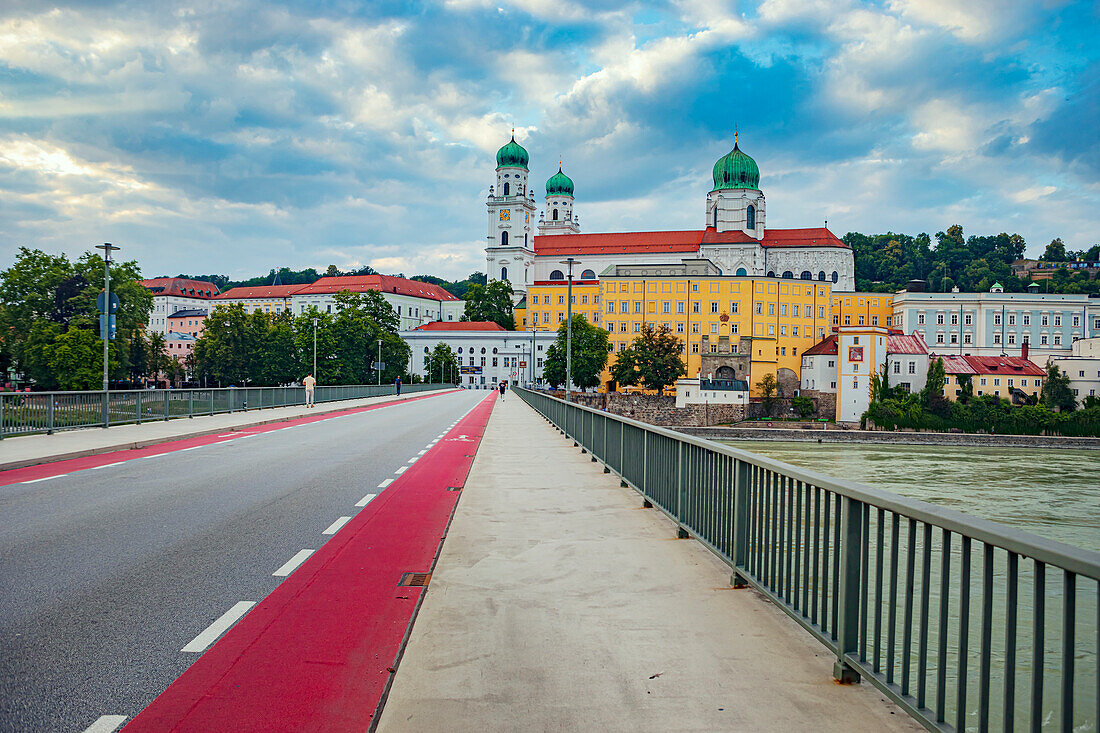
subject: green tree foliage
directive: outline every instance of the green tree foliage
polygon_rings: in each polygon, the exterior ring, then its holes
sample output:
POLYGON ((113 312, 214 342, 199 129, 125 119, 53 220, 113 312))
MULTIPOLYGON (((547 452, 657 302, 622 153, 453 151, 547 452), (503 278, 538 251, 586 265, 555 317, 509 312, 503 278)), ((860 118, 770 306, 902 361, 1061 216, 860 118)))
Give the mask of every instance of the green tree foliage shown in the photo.
POLYGON ((792 398, 792 406, 799 414, 803 418, 808 418, 814 413, 814 404, 812 398, 805 396, 797 396, 792 398))
POLYGON ((770 372, 763 375, 756 385, 757 388, 761 395, 762 404, 766 413, 770 415, 775 402, 778 386, 775 374, 770 372))
MULTIPOLYGON (((589 323, 583 315, 575 313, 572 317, 572 372, 573 384, 580 389, 589 389, 597 387, 600 382, 600 374, 607 363, 609 336, 607 331, 589 323)), ((563 386, 566 381, 567 323, 562 323, 558 329, 555 343, 548 347, 544 363, 543 375, 547 382, 555 387, 563 386)))
POLYGON ((440 341, 429 353, 425 360, 425 382, 453 381, 458 379, 458 361, 457 356, 450 346, 440 341))
POLYGON ((379 378, 375 369, 381 340, 381 357, 386 366, 381 375, 382 383, 391 383, 399 376, 405 377, 410 354, 408 345, 397 335, 398 319, 395 311, 377 292, 355 293, 345 291, 334 295, 335 311, 330 313, 311 308, 295 317, 288 312, 274 314, 258 312, 246 314, 240 304, 218 305, 208 318, 203 335, 197 340, 194 351, 196 375, 211 384, 265 386, 297 382, 312 372, 319 384, 375 384, 379 378), (314 369, 314 319, 316 319, 316 373, 314 369))
POLYGON ((1051 363, 1046 368, 1047 373, 1042 388, 1042 400, 1047 407, 1062 412, 1073 411, 1076 407, 1076 400, 1072 390, 1069 377, 1061 371, 1057 364, 1051 363))
POLYGON ((1061 238, 1056 238, 1047 245, 1041 259, 1048 262, 1059 262, 1067 260, 1067 254, 1065 245, 1061 238))
POLYGON ((467 292, 470 286, 476 284, 484 286, 487 282, 487 278, 485 274, 480 272, 474 272, 467 276, 464 280, 450 281, 431 275, 414 275, 411 279, 438 285, 443 288, 456 297, 463 299, 467 299, 467 292))
POLYGON ((511 287, 507 281, 494 281, 485 285, 471 284, 466 293, 465 311, 462 317, 462 321, 490 321, 498 324, 507 330, 515 330, 511 287))
POLYGON ((966 404, 959 402, 947 403, 947 409, 938 413, 925 408, 916 395, 908 395, 903 399, 891 399, 872 404, 863 417, 883 429, 903 428, 934 431, 993 432, 1000 434, 1021 434, 1036 435, 1045 434, 1075 436, 1100 436, 1100 404, 1071 412, 1056 412, 1043 405, 1014 406, 1007 400, 991 395, 976 397, 966 404))
POLYGON ((647 322, 639 336, 634 339, 630 346, 619 352, 611 371, 613 379, 622 386, 641 385, 650 390, 654 390, 660 393, 668 386, 675 383, 678 378, 687 372, 681 356, 685 347, 666 324, 657 329, 647 322))
POLYGON ((946 384, 946 375, 943 363, 942 357, 937 357, 929 366, 926 384, 921 393, 922 402, 926 405, 931 405, 932 401, 937 397, 942 397, 945 384, 946 384))
MULTIPOLYGON (((102 355, 96 298, 103 288, 103 258, 88 251, 73 263, 64 255, 56 255, 21 247, 14 263, 0 274, 0 364, 5 368, 12 365, 41 388, 54 389, 99 387, 102 383, 102 355), (90 353, 77 358, 93 340, 97 345, 99 378, 90 381, 89 373, 93 370, 90 353), (68 333, 73 330, 88 331, 86 335, 68 333)), ((125 261, 111 264, 111 291, 119 296, 120 306, 116 314, 117 334, 110 346, 109 378, 115 381, 139 376, 130 363, 135 350, 131 343, 145 326, 152 303, 152 294, 138 283, 142 275, 135 261, 125 261)))

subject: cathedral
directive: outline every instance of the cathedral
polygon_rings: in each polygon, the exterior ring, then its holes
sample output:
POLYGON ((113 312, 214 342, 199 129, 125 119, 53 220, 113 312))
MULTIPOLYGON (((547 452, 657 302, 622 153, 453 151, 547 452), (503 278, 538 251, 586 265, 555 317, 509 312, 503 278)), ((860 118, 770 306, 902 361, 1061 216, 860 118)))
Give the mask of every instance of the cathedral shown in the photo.
POLYGON ((565 279, 567 270, 560 261, 571 256, 579 262, 573 276, 579 280, 596 280, 604 269, 614 265, 673 264, 685 259, 708 259, 725 275, 828 281, 834 292, 855 290, 853 250, 826 228, 780 229, 766 227, 766 205, 757 162, 739 149, 736 139, 733 149, 713 165, 713 188, 707 195, 704 228, 695 230, 583 234, 574 207, 574 182, 560 169, 546 181, 544 207, 539 212, 529 180, 529 154, 513 138, 496 152, 496 184, 490 187, 487 202, 489 220, 486 253, 486 272, 489 280, 508 280, 518 301, 525 296, 528 284, 565 279))

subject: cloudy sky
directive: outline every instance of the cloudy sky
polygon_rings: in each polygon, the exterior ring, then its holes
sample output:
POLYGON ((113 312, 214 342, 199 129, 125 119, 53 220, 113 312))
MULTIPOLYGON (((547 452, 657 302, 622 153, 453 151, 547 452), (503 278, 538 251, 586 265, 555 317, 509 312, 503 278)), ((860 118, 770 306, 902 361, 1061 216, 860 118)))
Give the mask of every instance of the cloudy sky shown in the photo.
POLYGON ((279 266, 371 265, 383 271, 461 276, 484 267, 485 197, 493 180, 494 154, 511 130, 530 152, 533 181, 545 181, 561 159, 576 184, 576 209, 584 232, 701 228, 712 163, 731 148, 733 130, 760 165, 771 227, 829 226, 834 231, 934 233, 958 222, 969 233, 1020 232, 1036 254, 1056 235, 1078 250, 1100 241, 1100 3, 1051 0, 762 0, 686 0, 648 3, 613 0, 448 0, 441 2, 224 0, 184 4, 92 1, 53 4, 7 0, 0 11, 0 267, 11 261, 19 245, 77 254, 96 242, 114 241, 150 275, 217 272, 246 277, 279 266))

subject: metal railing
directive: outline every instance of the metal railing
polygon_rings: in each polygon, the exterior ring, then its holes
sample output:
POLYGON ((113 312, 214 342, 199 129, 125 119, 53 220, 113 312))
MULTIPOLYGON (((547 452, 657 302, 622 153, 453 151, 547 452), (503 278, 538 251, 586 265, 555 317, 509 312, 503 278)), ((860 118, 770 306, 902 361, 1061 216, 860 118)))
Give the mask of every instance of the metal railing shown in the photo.
POLYGON ((1004 525, 790 465, 744 451, 610 414, 517 387, 520 397, 642 495, 647 505, 657 506, 678 525, 680 535, 694 537, 731 566, 733 586, 752 586, 777 605, 835 654, 834 676, 841 681, 868 680, 929 730, 1096 730, 1100 696, 1097 668, 1100 621, 1100 554, 1043 538, 1004 525))
MULTIPOLYGON (((51 433, 62 430, 116 425, 305 404, 305 391, 303 387, 215 388, 60 392, 0 392, 0 438, 37 433, 51 433)), ((315 403, 355 399, 395 394, 395 385, 358 385, 316 386, 315 403)), ((402 392, 411 393, 454 387, 449 384, 412 384, 402 386, 402 392)))

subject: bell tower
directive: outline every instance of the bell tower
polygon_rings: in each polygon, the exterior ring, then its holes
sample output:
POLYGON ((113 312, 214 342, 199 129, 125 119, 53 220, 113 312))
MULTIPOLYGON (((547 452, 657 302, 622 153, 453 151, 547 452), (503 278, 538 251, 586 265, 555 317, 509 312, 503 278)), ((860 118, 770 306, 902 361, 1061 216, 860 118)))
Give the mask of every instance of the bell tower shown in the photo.
POLYGON ((488 222, 486 275, 488 280, 508 280, 518 302, 524 296, 534 258, 533 241, 535 207, 534 196, 528 184, 528 153, 515 139, 513 130, 512 138, 496 154, 496 183, 490 187, 487 200, 488 222))
POLYGON ((579 222, 573 212, 574 196, 574 185, 572 180, 562 172, 561 164, 559 160, 559 171, 546 181, 545 211, 541 213, 538 228, 539 235, 574 234, 580 233, 579 222))

